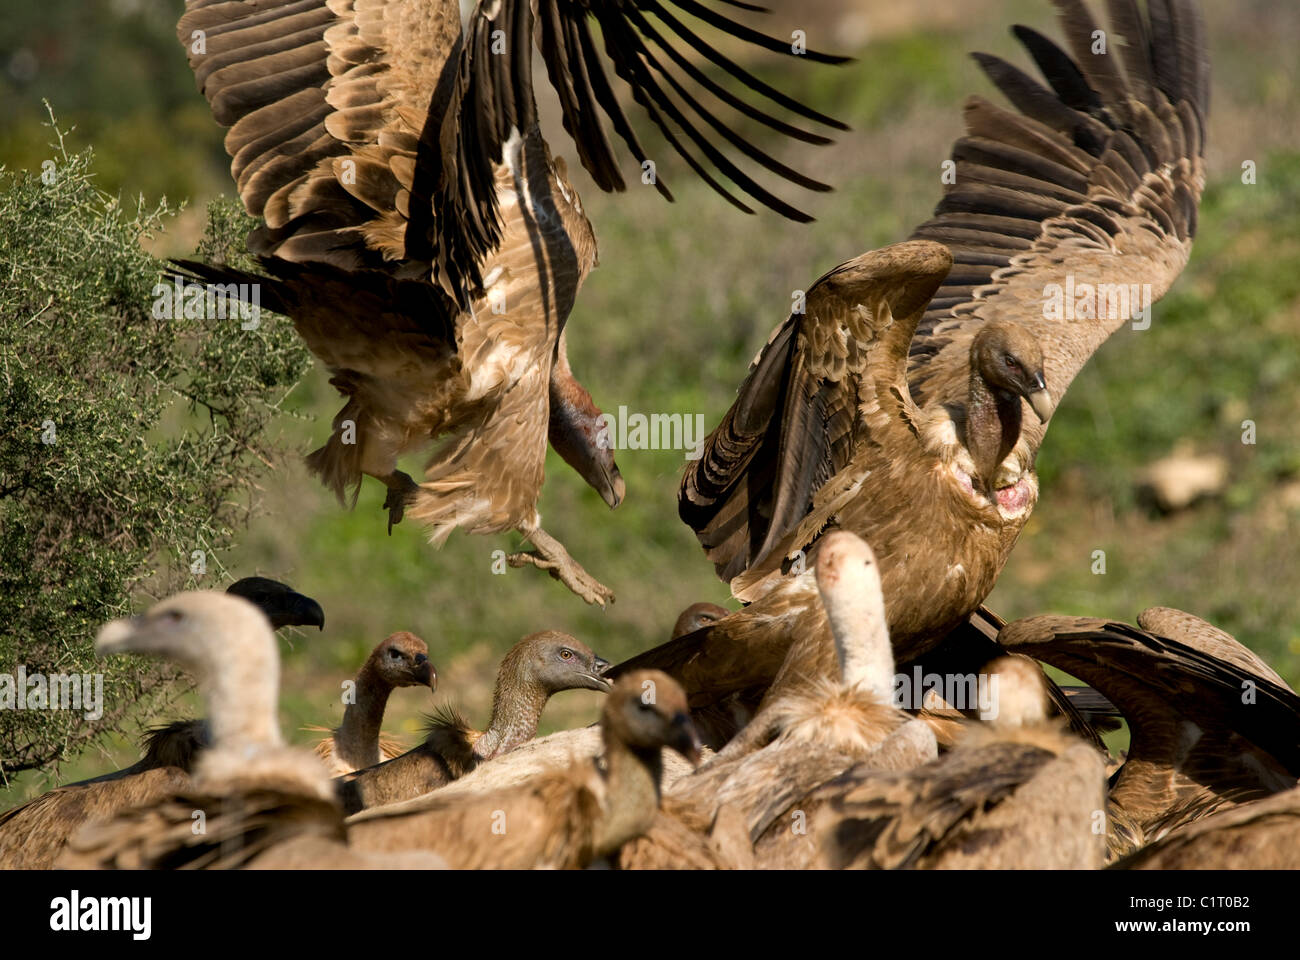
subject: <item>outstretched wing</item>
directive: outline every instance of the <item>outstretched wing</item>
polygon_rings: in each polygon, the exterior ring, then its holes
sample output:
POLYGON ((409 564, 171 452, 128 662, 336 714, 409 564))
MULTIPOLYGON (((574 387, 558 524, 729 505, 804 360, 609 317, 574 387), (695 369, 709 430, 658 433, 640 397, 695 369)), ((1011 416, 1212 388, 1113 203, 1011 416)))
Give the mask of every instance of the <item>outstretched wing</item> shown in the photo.
MULTIPOLYGON (((910 384, 917 404, 963 402, 968 384, 970 342, 983 323, 1005 319, 1025 325, 1042 343, 1048 388, 1058 401, 1090 355, 1141 308, 1162 297, 1188 261, 1204 179, 1204 126, 1209 97, 1209 75, 1202 18, 1194 0, 1150 0, 1145 20, 1136 0, 1110 0, 1111 30, 1102 32, 1082 0, 1056 0, 1070 53, 1027 26, 1013 28, 1046 77, 1047 87, 998 57, 976 53, 976 60, 1016 109, 1012 112, 974 96, 965 105, 967 133, 953 148, 956 178, 931 218, 912 235, 942 242, 952 251, 955 266, 921 322, 911 348, 910 384)), ((1035 422, 1024 425, 1035 450, 1046 428, 1035 422)))
MULTIPOLYGON (((692 0, 481 0, 472 15, 459 63, 448 123, 442 129, 444 173, 438 209, 444 212, 438 238, 455 294, 462 299, 480 283, 479 266, 498 241, 500 229, 490 173, 512 128, 524 131, 536 121, 530 40, 536 41, 580 160, 603 191, 624 191, 625 182, 605 126, 607 121, 645 172, 654 159, 640 143, 611 86, 588 22, 598 25, 607 59, 670 147, 711 187, 744 212, 754 211, 720 182, 710 169, 731 180, 742 194, 792 220, 812 219, 763 187, 715 143, 715 138, 775 175, 813 191, 830 188, 785 165, 736 132, 732 118, 714 113, 718 105, 794 139, 816 144, 829 142, 825 137, 793 125, 744 100, 704 72, 691 58, 702 57, 761 98, 801 117, 842 130, 843 125, 771 87, 727 57, 677 17, 683 13, 732 38, 760 48, 822 63, 839 63, 847 59, 796 48, 792 42, 768 36, 692 0)), ((651 181, 664 197, 673 199, 657 168, 651 181)), ((760 8, 735 1, 731 5, 755 12, 760 8)))
POLYGON ((249 239, 250 251, 297 262, 322 262, 348 270, 380 268, 406 279, 427 278, 434 258, 434 189, 438 172, 438 120, 445 112, 455 77, 455 53, 462 24, 456 0, 188 0, 177 29, 198 82, 218 122, 230 128, 225 141, 240 196, 250 215, 265 217, 266 224, 249 239))
POLYGON ((908 443, 911 402, 905 381, 906 352, 918 319, 952 264, 945 247, 931 242, 907 242, 862 255, 833 269, 814 283, 805 296, 804 314, 795 313, 775 332, 740 389, 738 399, 706 441, 700 458, 687 469, 679 493, 679 515, 695 531, 722 580, 728 580, 775 557, 772 550, 788 535, 806 524, 814 536, 848 490, 830 490, 828 480, 843 473, 866 434, 878 443, 908 443))

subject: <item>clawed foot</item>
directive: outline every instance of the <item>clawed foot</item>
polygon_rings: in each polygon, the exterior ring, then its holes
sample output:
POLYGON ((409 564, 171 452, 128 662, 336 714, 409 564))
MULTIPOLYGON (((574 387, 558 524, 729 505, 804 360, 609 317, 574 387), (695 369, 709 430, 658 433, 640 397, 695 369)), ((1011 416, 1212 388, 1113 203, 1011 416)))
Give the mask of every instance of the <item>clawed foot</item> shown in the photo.
POLYGON ((418 487, 410 476, 401 471, 394 471, 385 481, 389 489, 382 508, 389 510, 388 531, 390 537, 393 526, 402 521, 405 506, 418 487))
POLYGON ((510 554, 506 558, 509 565, 518 568, 528 565, 532 565, 547 571, 553 578, 561 582, 587 603, 603 607, 615 599, 613 592, 588 574, 567 552, 561 544, 539 529, 523 532, 536 546, 537 550, 510 554))

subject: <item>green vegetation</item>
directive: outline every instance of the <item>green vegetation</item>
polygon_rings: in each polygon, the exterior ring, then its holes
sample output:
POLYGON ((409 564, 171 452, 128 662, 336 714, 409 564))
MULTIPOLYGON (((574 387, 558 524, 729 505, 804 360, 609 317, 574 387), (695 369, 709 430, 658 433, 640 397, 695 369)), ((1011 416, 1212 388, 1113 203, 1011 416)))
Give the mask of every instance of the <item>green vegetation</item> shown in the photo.
MULTIPOLYGON (((98 624, 131 610, 131 601, 222 581, 220 557, 257 498, 250 494, 270 450, 266 429, 282 397, 306 369, 307 353, 287 323, 266 323, 249 332, 238 319, 159 319, 152 308, 161 265, 140 246, 160 230, 169 207, 136 205, 133 213, 94 185, 91 152, 69 153, 57 129, 54 157, 35 173, 0 172, 0 241, 7 259, 0 295, 0 519, 0 663, 9 674, 21 663, 28 675, 103 672, 103 715, 87 718, 87 710, 0 709, 0 776, 67 760, 119 728, 128 712, 138 722, 155 715, 171 688, 171 674, 155 665, 120 658, 96 665, 91 644, 98 624)), ((244 235, 247 225, 224 215, 203 245, 214 255, 244 235)))

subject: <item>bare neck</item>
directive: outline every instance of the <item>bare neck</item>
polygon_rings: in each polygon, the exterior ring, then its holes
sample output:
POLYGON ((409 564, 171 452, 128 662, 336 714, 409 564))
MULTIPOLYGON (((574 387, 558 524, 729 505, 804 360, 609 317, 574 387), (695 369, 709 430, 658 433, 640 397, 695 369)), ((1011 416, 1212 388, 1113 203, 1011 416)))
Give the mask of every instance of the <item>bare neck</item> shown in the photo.
POLYGON ((240 751, 249 747, 280 747, 283 743, 278 722, 278 652, 271 648, 269 656, 229 657, 227 662, 205 671, 201 686, 206 705, 213 746, 240 751))
POLYGON ((605 807, 595 827, 593 842, 595 856, 612 854, 625 843, 642 835, 650 829, 659 807, 662 764, 661 749, 636 750, 607 734, 605 740, 607 775, 607 789, 605 807))
POLYGON ((536 733, 539 721, 549 695, 526 670, 523 664, 518 664, 509 658, 502 664, 494 691, 492 716, 488 728, 474 745, 474 753, 483 760, 509 751, 532 738, 536 733))
POLYGON ((342 723, 334 735, 336 756, 356 768, 372 766, 380 762, 379 736, 386 705, 393 687, 381 677, 375 662, 371 658, 363 665, 356 678, 356 694, 354 702, 346 706, 342 723))
POLYGON ((1020 397, 1000 394, 992 389, 976 368, 972 366, 967 410, 966 429, 967 448, 970 452, 981 482, 986 491, 994 490, 999 467, 1014 447, 1020 437, 1022 412, 1020 397))

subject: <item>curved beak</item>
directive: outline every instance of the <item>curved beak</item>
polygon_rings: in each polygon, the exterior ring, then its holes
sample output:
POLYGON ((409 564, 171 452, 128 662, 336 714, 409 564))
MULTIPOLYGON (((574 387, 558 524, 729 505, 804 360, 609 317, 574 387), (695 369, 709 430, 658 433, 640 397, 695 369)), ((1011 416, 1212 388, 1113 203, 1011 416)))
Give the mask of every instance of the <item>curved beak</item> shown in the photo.
POLYGON ((603 499, 611 509, 617 508, 624 499, 626 492, 626 484, 616 464, 612 464, 608 470, 603 465, 599 465, 603 482, 596 487, 603 499))
POLYGON ((438 680, 437 670, 424 654, 417 654, 415 660, 417 668, 416 676, 422 683, 430 688, 431 692, 436 692, 438 680))
POLYGON ((694 724, 687 713, 683 712, 674 716, 672 723, 673 730, 668 745, 682 756, 695 767, 699 766, 701 758, 702 745, 694 724))
POLYGON ((1036 378, 1036 388, 1027 395, 1026 399, 1041 423, 1047 424, 1054 412, 1055 403, 1049 391, 1047 390, 1043 376, 1039 374, 1036 378))
POLYGON ((612 688, 612 682, 603 675, 611 668, 610 662, 596 655, 593 661, 594 673, 583 674, 583 679, 587 681, 587 688, 608 693, 612 688))
POLYGON ((94 643, 94 650, 97 656, 102 657, 129 651, 131 641, 141 620, 139 617, 117 619, 103 625, 97 634, 94 643))

